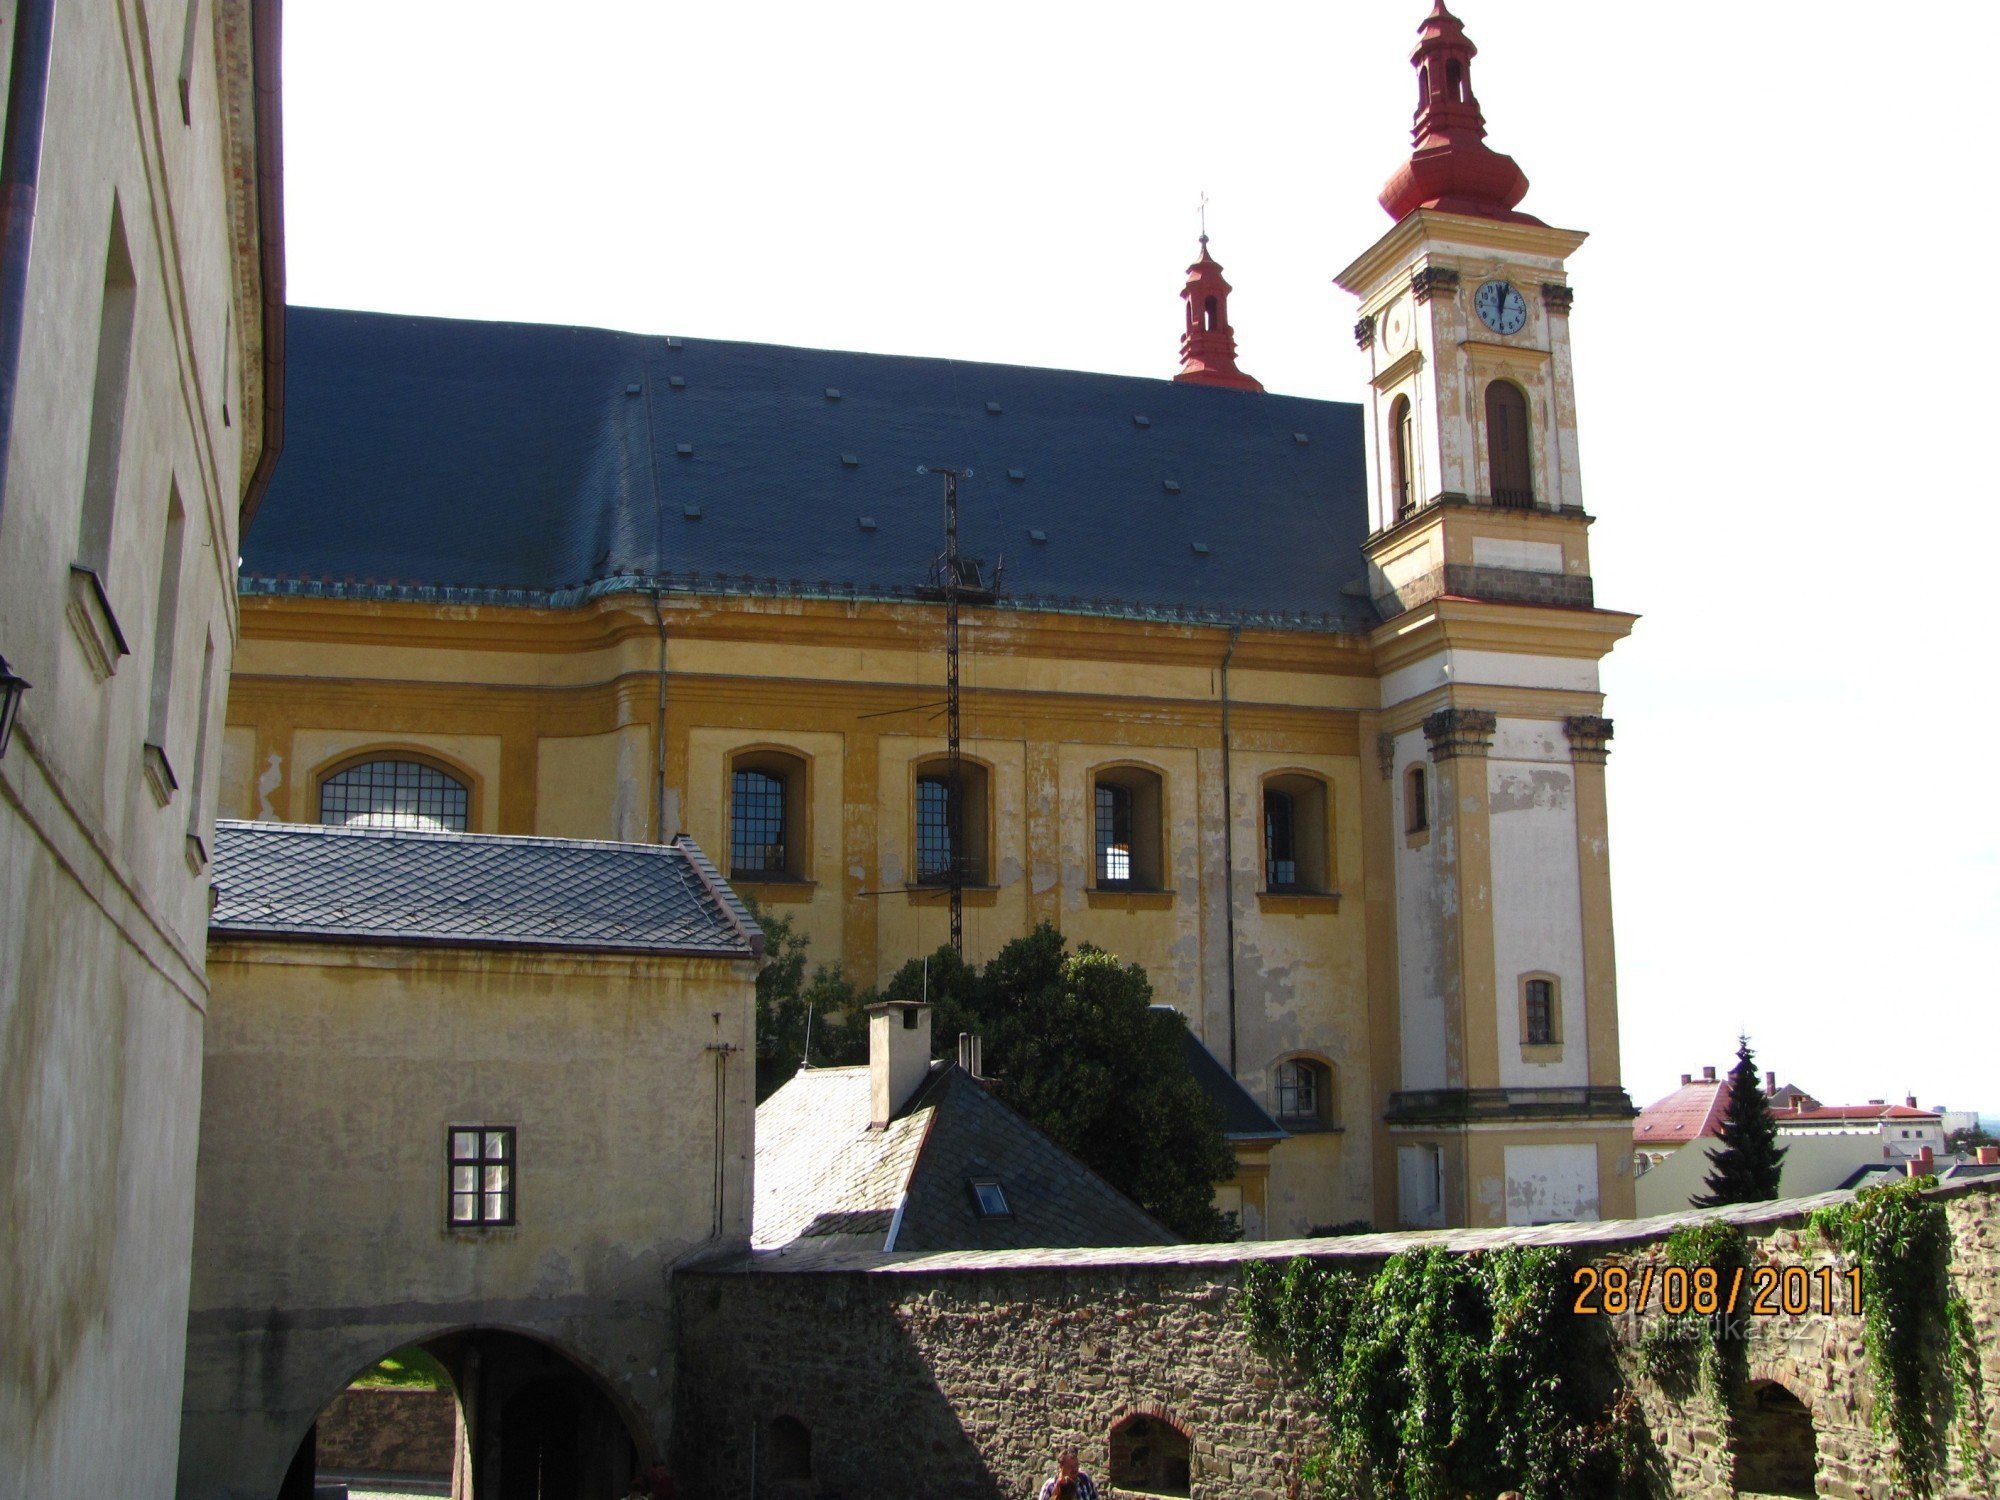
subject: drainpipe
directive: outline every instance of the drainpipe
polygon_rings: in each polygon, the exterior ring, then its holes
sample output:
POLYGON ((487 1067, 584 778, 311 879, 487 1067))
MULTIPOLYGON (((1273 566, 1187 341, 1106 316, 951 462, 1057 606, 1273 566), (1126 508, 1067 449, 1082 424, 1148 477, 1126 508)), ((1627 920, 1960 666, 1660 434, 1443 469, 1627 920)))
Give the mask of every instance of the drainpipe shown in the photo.
MULTIPOLYGON (((27 285, 51 55, 55 0, 22 0, 17 9, 4 139, 0 146, 0 521, 4 521, 15 399, 17 391, 27 285)), ((4 654, 0 654, 0 677, 10 676, 4 654)), ((20 693, 29 689, 26 681, 15 677, 20 693)))
POLYGON ((651 605, 658 635, 657 700, 656 727, 656 755, 653 826, 655 843, 666 843, 669 836, 665 827, 666 787, 668 661, 668 638, 661 605, 660 591, 656 582, 650 589, 651 605))
POLYGON ((1231 626, 1227 645, 1220 669, 1222 781, 1224 802, 1225 888, 1225 944, 1227 963, 1228 1062, 1232 1078, 1236 1075, 1238 1064, 1236 952, 1234 914, 1233 801, 1231 762, 1229 671, 1234 650, 1240 635, 1240 627, 1231 626))

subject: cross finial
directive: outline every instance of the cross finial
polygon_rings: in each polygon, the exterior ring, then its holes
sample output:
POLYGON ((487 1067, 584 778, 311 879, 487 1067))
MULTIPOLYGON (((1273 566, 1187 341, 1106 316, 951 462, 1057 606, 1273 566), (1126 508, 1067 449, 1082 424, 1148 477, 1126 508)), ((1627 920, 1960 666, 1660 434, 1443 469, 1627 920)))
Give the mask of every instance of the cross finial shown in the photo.
POLYGON ((1200 224, 1200 243, 1205 247, 1208 240, 1206 232, 1206 211, 1208 200, 1206 192, 1202 190, 1200 194, 1198 209, 1200 224))

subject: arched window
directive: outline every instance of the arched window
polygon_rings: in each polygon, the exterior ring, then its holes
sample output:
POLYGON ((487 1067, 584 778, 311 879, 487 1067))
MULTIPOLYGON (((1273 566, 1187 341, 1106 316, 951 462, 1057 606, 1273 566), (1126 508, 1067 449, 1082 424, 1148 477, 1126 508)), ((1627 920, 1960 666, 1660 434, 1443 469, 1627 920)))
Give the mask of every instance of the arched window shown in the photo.
POLYGON ((1412 460, 1413 452, 1412 404, 1407 396, 1398 396, 1392 403, 1389 420, 1390 488, 1393 519, 1400 521, 1410 514, 1415 504, 1412 460))
POLYGON ((1279 1062, 1274 1073, 1275 1114, 1280 1123, 1291 1129, 1314 1129, 1332 1125, 1336 1120, 1333 1073, 1327 1064, 1312 1057, 1295 1057, 1279 1062))
POLYGON ((1427 773, 1423 764, 1414 764, 1408 768, 1405 779, 1405 832, 1412 834, 1424 833, 1429 827, 1427 773))
POLYGON ((1218 310, 1217 298, 1211 295, 1205 298, 1204 306, 1203 331, 1213 332, 1216 326, 1218 310))
POLYGON ((322 824, 462 832, 468 829, 469 788, 465 782, 433 765, 412 759, 384 758, 353 764, 320 781, 319 820, 322 824))
POLYGON ((1123 766, 1100 769, 1093 776, 1094 876, 1098 889, 1161 890, 1166 883, 1161 831, 1162 779, 1158 774, 1141 767, 1123 766))
POLYGON ((1265 890, 1275 892, 1327 892, 1333 890, 1329 806, 1326 782, 1317 777, 1296 771, 1272 775, 1264 781, 1264 854, 1265 890))
POLYGON ((915 872, 917 884, 949 885, 955 862, 963 885, 989 884, 988 837, 988 770, 980 763, 962 758, 960 764, 960 799, 955 812, 952 803, 948 762, 938 758, 918 765, 915 792, 915 872))
POLYGON ((1159 1496, 1188 1496, 1191 1492, 1191 1446, 1188 1436, 1165 1419, 1134 1413, 1115 1424, 1109 1436, 1109 1480, 1119 1490, 1159 1496))
POLYGON ((800 881, 809 878, 806 856, 807 765, 802 758, 775 750, 739 751, 730 761, 729 815, 731 879, 749 882, 800 881))
POLYGON ((1533 493, 1527 401, 1524 392, 1509 380, 1495 380, 1488 384, 1485 401, 1488 468, 1494 505, 1524 509, 1533 505, 1533 493))
POLYGON ((1733 1482, 1736 1491, 1778 1496, 1810 1497, 1816 1495, 1816 1439, 1811 1410, 1794 1394, 1774 1381, 1752 1381, 1745 1400, 1738 1402, 1730 1445, 1734 1451, 1733 1482))
POLYGON ((1459 103, 1465 102, 1466 94, 1462 62, 1454 59, 1447 62, 1447 89, 1452 102, 1459 103))
POLYGON ((812 1440, 810 1430, 799 1420, 788 1415, 780 1415, 771 1420, 768 1430, 768 1478, 778 1484, 805 1484, 812 1480, 812 1440))

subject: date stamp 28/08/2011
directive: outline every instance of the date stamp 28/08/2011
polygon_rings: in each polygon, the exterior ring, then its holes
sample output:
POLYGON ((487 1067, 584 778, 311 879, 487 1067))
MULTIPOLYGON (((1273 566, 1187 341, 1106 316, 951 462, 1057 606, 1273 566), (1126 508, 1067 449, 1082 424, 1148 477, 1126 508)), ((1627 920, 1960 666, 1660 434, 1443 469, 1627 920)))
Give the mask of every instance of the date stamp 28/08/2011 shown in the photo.
POLYGON ((1579 1316, 1620 1316, 1643 1311, 1657 1292, 1659 1310, 1671 1315, 1734 1315, 1740 1310, 1757 1317, 1802 1316, 1816 1311, 1823 1315, 1862 1312, 1862 1280, 1859 1266, 1838 1271, 1831 1267, 1776 1266, 1734 1267, 1726 1272, 1715 1267, 1645 1266, 1636 1273, 1620 1266, 1604 1267, 1578 1266, 1572 1278, 1577 1289, 1572 1311, 1579 1316))

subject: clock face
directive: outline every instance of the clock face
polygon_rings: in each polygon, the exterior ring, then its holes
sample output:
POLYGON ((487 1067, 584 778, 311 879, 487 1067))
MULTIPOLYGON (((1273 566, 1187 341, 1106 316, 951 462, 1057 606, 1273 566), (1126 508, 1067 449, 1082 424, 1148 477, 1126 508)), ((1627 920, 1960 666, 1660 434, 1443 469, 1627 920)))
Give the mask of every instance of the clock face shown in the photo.
POLYGON ((1506 281, 1494 280, 1480 285, 1475 296, 1475 310, 1489 329, 1501 334, 1513 334, 1523 327, 1527 314, 1527 304, 1519 290, 1506 281))

